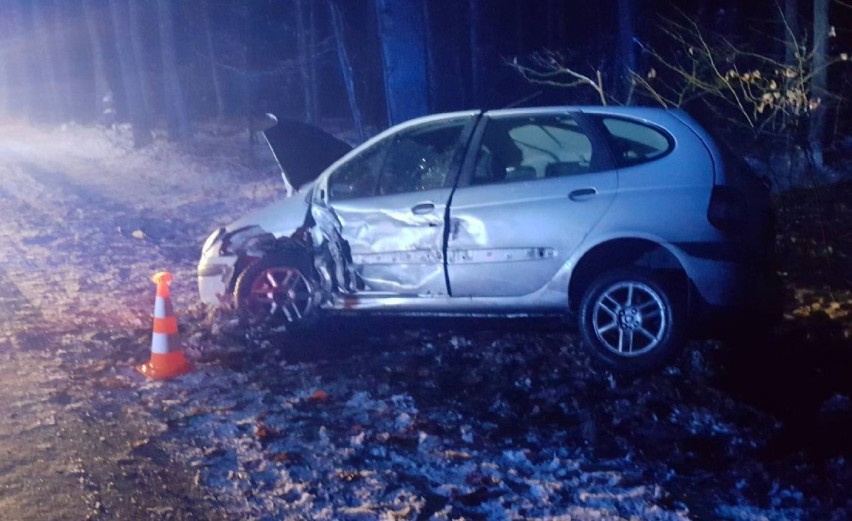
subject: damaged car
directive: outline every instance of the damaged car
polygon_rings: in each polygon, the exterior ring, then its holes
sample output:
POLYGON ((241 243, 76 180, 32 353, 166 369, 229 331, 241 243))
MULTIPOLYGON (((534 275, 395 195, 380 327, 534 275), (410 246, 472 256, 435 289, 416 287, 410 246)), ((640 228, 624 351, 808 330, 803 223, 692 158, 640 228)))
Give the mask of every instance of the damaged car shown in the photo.
POLYGON ((769 265, 774 239, 769 183, 753 174, 745 162, 722 150, 698 123, 682 110, 629 107, 551 107, 460 112, 429 116, 397 125, 343 155, 295 194, 213 232, 204 245, 197 272, 201 300, 212 305, 231 300, 248 326, 293 328, 340 313, 515 316, 563 315, 575 321, 588 353, 611 370, 634 373, 656 369, 672 360, 690 336, 724 332, 728 316, 767 317, 778 301, 778 286, 769 265))

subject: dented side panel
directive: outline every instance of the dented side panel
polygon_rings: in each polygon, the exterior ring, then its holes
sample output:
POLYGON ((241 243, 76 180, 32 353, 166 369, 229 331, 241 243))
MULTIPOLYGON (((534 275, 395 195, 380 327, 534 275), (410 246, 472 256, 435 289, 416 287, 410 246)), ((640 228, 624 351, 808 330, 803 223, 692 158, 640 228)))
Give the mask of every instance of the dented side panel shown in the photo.
POLYGON ((618 185, 618 173, 612 166, 597 135, 569 113, 525 113, 516 111, 507 115, 483 118, 470 152, 466 170, 454 195, 450 212, 447 256, 449 285, 454 297, 517 297, 537 292, 552 280, 614 202, 618 185))
POLYGON ((331 206, 321 202, 313 204, 313 214, 317 225, 314 231, 314 242, 327 244, 334 261, 338 286, 343 279, 348 281, 347 291, 353 293, 390 293, 415 296, 441 296, 447 294, 443 252, 444 220, 450 189, 433 190, 336 202, 331 206), (348 270, 340 270, 342 264, 348 270))
POLYGON ((535 292, 551 280, 594 227, 614 199, 617 177, 615 172, 518 183, 513 186, 499 185, 461 188, 455 193, 451 212, 452 230, 449 237, 448 268, 450 283, 454 297, 519 296, 535 292), (568 196, 573 190, 595 188, 595 196, 583 201, 572 201, 568 196))

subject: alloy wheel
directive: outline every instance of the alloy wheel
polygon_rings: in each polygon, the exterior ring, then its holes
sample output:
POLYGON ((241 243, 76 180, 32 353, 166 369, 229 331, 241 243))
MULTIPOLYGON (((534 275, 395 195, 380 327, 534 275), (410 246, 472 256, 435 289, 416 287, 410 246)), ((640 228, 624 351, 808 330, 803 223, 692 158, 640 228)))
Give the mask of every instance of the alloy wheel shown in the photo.
POLYGON ((620 356, 635 356, 650 352, 662 343, 668 324, 666 316, 666 306, 662 297, 648 285, 635 281, 622 281, 609 286, 594 302, 592 320, 592 324, 595 335, 606 348, 620 356))
POLYGON ((248 307, 252 315, 259 320, 280 320, 291 323, 301 320, 309 314, 313 306, 313 288, 311 282, 297 269, 289 267, 272 267, 262 270, 253 281, 247 296, 248 307))

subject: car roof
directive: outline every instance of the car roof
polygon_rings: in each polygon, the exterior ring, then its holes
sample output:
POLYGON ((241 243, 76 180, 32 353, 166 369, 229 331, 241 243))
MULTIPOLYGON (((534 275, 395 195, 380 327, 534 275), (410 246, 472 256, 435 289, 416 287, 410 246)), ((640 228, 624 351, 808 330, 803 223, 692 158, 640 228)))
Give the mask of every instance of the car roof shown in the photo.
POLYGON ((681 109, 673 109, 658 107, 620 106, 592 106, 580 105, 576 106, 568 105, 563 106, 554 106, 521 108, 501 109, 490 110, 484 113, 489 116, 505 116, 525 114, 545 114, 554 113, 577 112, 589 114, 595 114, 621 116, 627 116, 637 118, 653 120, 662 114, 682 112, 681 109))

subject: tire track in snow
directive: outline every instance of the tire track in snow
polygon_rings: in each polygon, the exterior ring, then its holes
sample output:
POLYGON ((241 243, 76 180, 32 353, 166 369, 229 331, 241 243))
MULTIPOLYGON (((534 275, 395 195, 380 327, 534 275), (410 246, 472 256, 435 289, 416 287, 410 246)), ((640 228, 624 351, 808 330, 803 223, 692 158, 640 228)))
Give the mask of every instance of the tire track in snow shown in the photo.
MULTIPOLYGON (((139 194, 139 202, 136 206, 103 194, 100 183, 88 184, 84 175, 91 176, 93 172, 82 172, 43 167, 30 161, 22 164, 30 181, 49 191, 48 196, 59 214, 67 216, 63 222, 75 240, 70 247, 76 254, 72 260, 88 271, 84 285, 93 285, 123 305, 134 310, 133 315, 147 321, 152 303, 139 309, 140 295, 146 297, 152 292, 149 280, 153 273, 166 269, 175 276, 176 302, 185 297, 192 304, 196 303, 195 270, 200 244, 198 238, 199 230, 206 231, 209 226, 205 222, 191 219, 192 212, 184 208, 177 210, 170 199, 156 194, 139 194)), ((102 178, 118 174, 105 171, 95 173, 102 178)), ((114 313, 118 306, 110 306, 110 312, 114 313)), ((114 188, 108 192, 118 194, 114 188)), ((121 180, 116 180, 116 185, 121 185, 121 180)))
MULTIPOLYGON (((182 220, 175 219, 168 208, 153 209, 144 207, 134 208, 122 202, 104 196, 96 189, 81 184, 69 174, 52 169, 46 169, 32 163, 25 163, 23 166, 30 177, 44 187, 59 187, 62 191, 64 203, 75 202, 76 206, 69 212, 70 218, 69 224, 79 225, 82 231, 98 230, 108 236, 117 233, 126 239, 133 237, 133 233, 142 233, 145 240, 153 244, 158 252, 165 260, 195 262, 197 253, 197 248, 192 237, 180 231, 199 228, 199 223, 183 221, 187 217, 185 212, 180 214, 182 220), (192 247, 182 247, 180 242, 189 242, 192 247)), ((144 197, 140 196, 140 201, 147 202, 144 197)), ((162 206, 169 206, 167 199, 162 206)))
POLYGON ((13 344, 18 332, 27 324, 43 322, 43 317, 39 309, 35 306, 19 291, 17 287, 9 278, 4 270, 0 268, 0 342, 9 342, 13 344))
POLYGON ((110 216, 119 207, 106 199, 93 196, 96 204, 106 206, 105 211, 93 205, 88 213, 79 207, 81 190, 31 163, 21 161, 3 169, 1 190, 7 202, 0 207, 0 219, 9 224, 0 230, 0 254, 4 259, 5 281, 14 285, 17 292, 41 313, 40 320, 28 323, 29 329, 54 329, 98 323, 127 326, 140 324, 137 294, 127 298, 104 298, 106 283, 117 281, 122 284, 129 275, 126 266, 136 260, 134 249, 121 244, 130 242, 113 231, 110 216))
MULTIPOLYGON (((0 256, 4 260, 0 272, 0 301, 4 315, 2 321, 3 335, 14 340, 18 334, 34 326, 43 327, 46 320, 42 309, 49 309, 51 291, 47 289, 62 284, 50 275, 41 273, 45 255, 40 245, 45 239, 44 229, 52 229, 53 219, 37 211, 26 201, 22 200, 10 189, 0 185, 0 196, 4 200, 0 208, 0 219, 7 225, 0 228, 0 256)), ((8 186, 14 187, 22 182, 17 169, 4 169, 2 180, 8 186)))
POLYGON ((170 199, 157 194, 139 193, 138 203, 122 196, 139 183, 125 184, 119 174, 90 161, 70 160, 67 167, 57 156, 65 158, 66 154, 49 146, 36 149, 0 143, 0 200, 0 218, 8 225, 0 229, 0 253, 7 276, 26 299, 43 313, 43 319, 31 326, 39 329, 78 327, 106 329, 148 327, 153 298, 152 273, 166 269, 173 273, 176 305, 183 298, 195 305, 195 263, 199 246, 196 236, 201 223, 189 220, 187 211, 176 212, 170 199))

